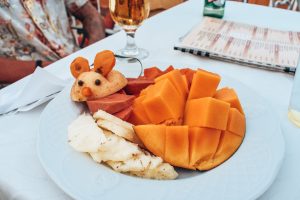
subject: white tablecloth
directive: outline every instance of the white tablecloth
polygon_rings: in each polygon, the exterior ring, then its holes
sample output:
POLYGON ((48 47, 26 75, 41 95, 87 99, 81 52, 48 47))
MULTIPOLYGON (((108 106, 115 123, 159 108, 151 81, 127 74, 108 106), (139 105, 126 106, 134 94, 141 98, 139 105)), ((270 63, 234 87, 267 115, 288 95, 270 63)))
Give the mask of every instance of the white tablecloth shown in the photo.
MULTIPOLYGON (((173 46, 179 37, 183 35, 202 19, 203 2, 198 0, 191 0, 185 3, 151 18, 139 29, 136 36, 137 44, 150 51, 150 57, 144 61, 157 61, 167 63, 183 63, 187 66, 195 66, 207 69, 221 74, 230 76, 235 78, 256 91, 268 100, 275 112, 281 120, 281 124, 286 144, 286 152, 282 167, 275 181, 260 199, 300 199, 300 158, 299 154, 300 129, 295 128, 287 119, 287 111, 293 80, 291 75, 260 70, 212 60, 178 52, 173 50, 173 46)), ((30 112, 0 117, 0 199, 44 199, 70 199, 51 180, 40 165, 36 152, 36 138, 40 115, 44 107, 42 106, 30 112)), ((225 19, 285 30, 300 31, 300 13, 265 7, 232 2, 227 2, 225 15, 225 19)), ((117 50, 125 45, 125 33, 121 32, 71 55, 51 65, 48 70, 65 79, 70 77, 69 64, 76 56, 80 55, 89 58, 92 62, 95 52, 105 49, 117 50)))

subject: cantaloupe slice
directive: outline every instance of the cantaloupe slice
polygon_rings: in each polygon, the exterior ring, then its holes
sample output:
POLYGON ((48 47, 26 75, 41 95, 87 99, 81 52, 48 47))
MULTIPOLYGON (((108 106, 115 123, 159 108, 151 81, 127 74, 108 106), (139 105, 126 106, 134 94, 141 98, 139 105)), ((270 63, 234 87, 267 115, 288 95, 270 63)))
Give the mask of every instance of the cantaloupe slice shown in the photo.
POLYGON ((190 126, 189 131, 189 150, 190 166, 196 166, 199 168, 204 168, 213 157, 216 151, 218 146, 221 133, 221 131, 216 129, 204 128, 195 127, 191 128, 190 126))
POLYGON ((150 123, 150 121, 148 117, 142 104, 142 101, 147 97, 145 96, 139 96, 139 97, 135 99, 133 104, 132 107, 132 112, 128 120, 131 123, 135 125, 139 125, 146 124, 150 123))
POLYGON ((189 94, 188 99, 194 99, 206 97, 212 97, 215 93, 219 83, 221 79, 219 75, 203 70, 199 69, 195 72, 193 78, 189 94))
POLYGON ((150 125, 146 125, 134 126, 134 128, 135 132, 140 139, 148 150, 154 154, 154 155, 159 156, 162 158, 164 158, 165 152, 165 142, 166 130, 166 126, 164 125, 154 125, 148 124, 150 125))
POLYGON ((156 124, 165 123, 163 122, 168 121, 172 124, 177 124, 181 121, 183 113, 185 100, 178 94, 175 88, 169 79, 163 79, 155 84, 151 89, 156 92, 147 93, 144 100, 142 101, 142 105, 151 123, 156 124))
POLYGON ((226 130, 230 132, 238 135, 242 137, 244 137, 244 136, 246 129, 246 120, 244 115, 239 112, 236 108, 230 108, 228 120, 227 126, 226 130))
POLYGON ((226 102, 230 103, 231 107, 236 108, 243 114, 244 114, 241 104, 236 93, 234 89, 228 88, 223 88, 218 90, 217 90, 214 96, 214 98, 225 101, 226 102))
POLYGON ((230 106, 230 104, 226 102, 209 97, 205 97, 207 98, 202 98, 190 100, 187 102, 184 115, 184 124, 193 127, 195 126, 200 127, 212 128, 222 130, 226 130, 229 112, 230 106))
POLYGON ((163 74, 163 73, 160 69, 155 66, 153 67, 152 67, 144 69, 144 75, 146 78, 154 80, 155 78, 163 74))
POLYGON ((188 92, 188 88, 186 83, 185 82, 184 77, 183 79, 182 75, 179 70, 172 70, 172 71, 158 77, 155 80, 156 83, 162 80, 167 79, 171 81, 171 82, 175 87, 178 93, 183 96, 183 97, 185 100, 188 92))
MULTIPOLYGON (((243 137, 240 136, 232 133, 228 131, 222 131, 221 136, 221 137, 217 152, 215 154, 213 160, 213 164, 210 168, 215 167, 221 164, 231 157, 237 150, 241 144, 242 143, 243 137)), ((202 170, 206 170, 204 169, 202 168, 202 170)))
POLYGON ((188 126, 167 126, 166 130, 165 153, 164 160, 169 163, 175 166, 187 168, 191 168, 189 166, 189 137, 188 126))

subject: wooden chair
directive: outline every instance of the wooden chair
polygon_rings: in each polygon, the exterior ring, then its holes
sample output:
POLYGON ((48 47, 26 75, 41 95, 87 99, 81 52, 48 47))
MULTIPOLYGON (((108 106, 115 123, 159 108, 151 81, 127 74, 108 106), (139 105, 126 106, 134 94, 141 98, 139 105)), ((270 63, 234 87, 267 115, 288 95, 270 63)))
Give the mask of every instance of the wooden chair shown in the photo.
POLYGON ((286 6, 287 9, 292 10, 298 10, 299 12, 300 8, 300 0, 275 0, 277 1, 273 1, 273 7, 277 7, 286 6))

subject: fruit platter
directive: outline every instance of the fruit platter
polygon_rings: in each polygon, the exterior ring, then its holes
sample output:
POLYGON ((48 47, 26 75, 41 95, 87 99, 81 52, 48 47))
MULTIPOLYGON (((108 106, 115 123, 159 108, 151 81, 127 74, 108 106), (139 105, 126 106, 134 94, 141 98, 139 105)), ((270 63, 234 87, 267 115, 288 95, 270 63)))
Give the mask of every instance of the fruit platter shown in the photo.
POLYGON ((92 115, 86 114, 81 115, 69 126, 69 143, 76 151, 89 153, 94 160, 99 163, 104 162, 116 171, 128 173, 147 178, 164 179, 171 179, 176 178, 177 174, 172 167, 173 166, 194 170, 209 170, 221 164, 231 157, 241 144, 246 133, 246 119, 240 102, 235 90, 227 87, 217 90, 221 77, 217 74, 200 69, 195 70, 189 69, 178 70, 171 66, 163 72, 155 67, 146 69, 143 76, 127 80, 119 71, 113 70, 115 59, 113 52, 107 50, 97 53, 94 62, 94 68, 90 70, 88 61, 80 56, 71 63, 71 72, 76 79, 72 87, 70 96, 73 101, 86 103, 92 115))
MULTIPOLYGON (((67 193, 75 199, 121 198, 124 191, 132 190, 126 193, 126 198, 136 199, 140 194, 150 199, 156 198, 155 190, 166 198, 180 199, 181 194, 195 200, 199 194, 216 198, 222 195, 230 194, 230 199, 253 199, 259 196, 271 182, 278 169, 267 171, 266 166, 279 166, 281 159, 273 157, 269 150, 279 144, 266 142, 272 135, 276 138, 280 132, 265 101, 244 85, 235 80, 198 67, 188 68, 170 64, 164 67, 147 66, 140 77, 127 77, 121 71, 115 70, 116 60, 114 53, 106 49, 96 54, 92 66, 85 57, 78 57, 70 63, 70 72, 74 78, 71 85, 47 106, 41 117, 38 144, 38 151, 41 162, 52 179, 67 193), (50 148, 58 154, 47 155, 50 148), (257 128, 262 122, 266 126, 258 131, 257 128), (238 187, 244 192, 231 192, 238 187), (261 185, 261 191, 256 188, 257 184, 261 185), (265 135, 258 135, 263 131, 265 135), (215 193, 222 190, 222 194, 215 193)), ((282 152, 278 148, 278 155, 282 152)))

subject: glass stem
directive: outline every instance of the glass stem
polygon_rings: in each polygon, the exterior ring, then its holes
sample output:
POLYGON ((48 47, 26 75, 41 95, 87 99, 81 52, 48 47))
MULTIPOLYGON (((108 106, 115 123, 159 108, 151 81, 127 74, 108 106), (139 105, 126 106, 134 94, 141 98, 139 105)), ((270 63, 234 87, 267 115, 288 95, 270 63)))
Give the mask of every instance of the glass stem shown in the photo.
POLYGON ((124 50, 123 53, 128 56, 134 56, 138 55, 138 47, 136 46, 135 39, 135 31, 129 31, 131 32, 126 32, 127 38, 127 42, 124 50))

